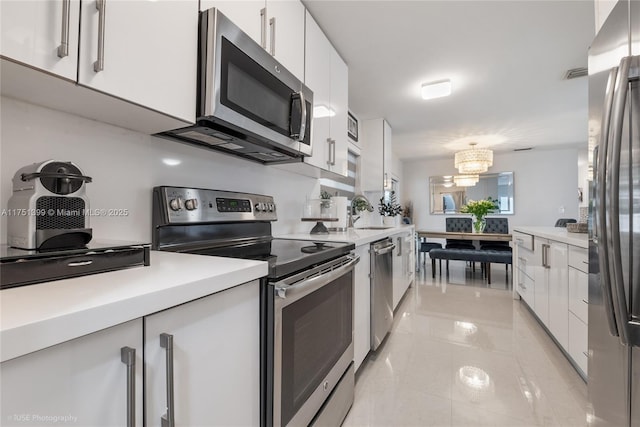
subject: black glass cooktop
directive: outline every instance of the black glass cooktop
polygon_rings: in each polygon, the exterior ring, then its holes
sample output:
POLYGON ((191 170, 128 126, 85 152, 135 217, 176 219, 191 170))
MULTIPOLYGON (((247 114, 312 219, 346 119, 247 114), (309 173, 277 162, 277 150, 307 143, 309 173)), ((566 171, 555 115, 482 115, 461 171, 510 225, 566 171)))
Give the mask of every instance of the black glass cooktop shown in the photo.
POLYGON ((260 260, 269 262, 269 279, 276 280, 346 254, 355 248, 354 243, 338 242, 316 242, 312 241, 280 239, 270 239, 272 240, 246 245, 231 246, 212 248, 207 248, 188 251, 190 253, 217 256, 222 256, 238 258, 260 260))

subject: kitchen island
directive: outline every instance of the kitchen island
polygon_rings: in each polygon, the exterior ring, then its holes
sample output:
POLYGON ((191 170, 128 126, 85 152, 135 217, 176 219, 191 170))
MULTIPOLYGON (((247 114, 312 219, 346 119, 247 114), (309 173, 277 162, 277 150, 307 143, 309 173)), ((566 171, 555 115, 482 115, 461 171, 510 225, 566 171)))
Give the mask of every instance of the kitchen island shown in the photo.
POLYGON ((588 283, 588 235, 584 233, 570 233, 566 228, 552 227, 518 226, 513 230, 514 252, 514 298, 522 300, 543 328, 550 336, 584 379, 587 375, 588 283))

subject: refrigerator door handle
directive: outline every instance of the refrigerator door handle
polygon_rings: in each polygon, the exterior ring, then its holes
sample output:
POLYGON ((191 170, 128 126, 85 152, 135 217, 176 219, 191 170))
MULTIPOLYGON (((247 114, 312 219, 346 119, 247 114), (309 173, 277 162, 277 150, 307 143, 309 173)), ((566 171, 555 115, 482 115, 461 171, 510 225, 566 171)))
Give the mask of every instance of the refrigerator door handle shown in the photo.
MULTIPOLYGON (((616 314, 620 339, 623 344, 637 344, 631 337, 631 326, 626 296, 622 262, 620 231, 619 205, 620 185, 620 172, 621 154, 625 108, 628 93, 630 70, 633 57, 623 57, 620 62, 611 115, 611 130, 610 134, 611 152, 607 164, 607 183, 610 189, 608 193, 611 202, 607 204, 608 215, 607 220, 608 229, 607 244, 609 248, 609 261, 612 268, 612 291, 614 307, 616 314)), ((634 322, 634 329, 639 325, 634 322)))
MULTIPOLYGON (((600 277, 600 286, 602 291, 603 301, 609 332, 612 336, 618 336, 618 329, 612 303, 612 299, 607 260, 606 249, 605 231, 602 226, 602 221, 604 217, 604 204, 599 201, 604 201, 604 192, 600 175, 604 176, 606 162, 599 159, 602 155, 604 160, 606 146, 606 136, 605 132, 608 133, 609 108, 612 98, 608 91, 605 107, 605 111, 603 119, 604 129, 601 144, 604 146, 605 150, 600 151, 600 145, 594 147, 593 158, 595 174, 594 175, 594 185, 596 193, 593 220, 594 224, 593 239, 594 243, 598 246, 598 265, 600 277)), ((614 83, 616 76, 617 68, 610 73, 609 81, 614 83)))

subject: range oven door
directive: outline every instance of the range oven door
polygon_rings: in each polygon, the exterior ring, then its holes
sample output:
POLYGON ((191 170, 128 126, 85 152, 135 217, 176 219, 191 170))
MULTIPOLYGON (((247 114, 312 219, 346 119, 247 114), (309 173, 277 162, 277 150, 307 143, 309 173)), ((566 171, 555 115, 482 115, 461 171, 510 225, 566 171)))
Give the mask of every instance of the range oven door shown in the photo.
POLYGON ((258 44, 216 9, 210 9, 201 13, 200 24, 200 53, 201 57, 198 117, 215 121, 242 132, 247 131, 257 137, 280 145, 298 153, 311 156, 311 128, 313 93, 302 82, 286 69, 258 44))
MULTIPOLYGON (((347 370, 353 359, 353 312, 354 266, 359 260, 359 256, 347 255, 274 284, 274 331, 273 426, 300 425, 309 425, 347 370)), ((343 410, 345 415, 351 405, 351 400, 343 410)))

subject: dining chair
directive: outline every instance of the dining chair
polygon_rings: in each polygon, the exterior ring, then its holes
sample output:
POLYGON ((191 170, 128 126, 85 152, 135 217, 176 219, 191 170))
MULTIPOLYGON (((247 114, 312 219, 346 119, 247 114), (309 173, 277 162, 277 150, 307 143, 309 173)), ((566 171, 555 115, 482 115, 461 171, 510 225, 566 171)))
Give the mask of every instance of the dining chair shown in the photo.
MULTIPOLYGON (((472 232, 472 222, 471 218, 449 217, 451 218, 446 218, 446 232, 472 232)), ((455 239, 446 239, 445 249, 476 249, 471 240, 455 239)))
MULTIPOLYGON (((485 218, 486 224, 484 232, 486 233, 501 234, 508 234, 509 232, 508 218, 490 218, 485 218)), ((512 251, 511 247, 507 241, 492 241, 480 240, 480 248, 487 250, 512 251)))
POLYGON ((560 218, 556 221, 555 226, 556 227, 566 227, 568 223, 577 223, 577 220, 572 218, 560 218))

